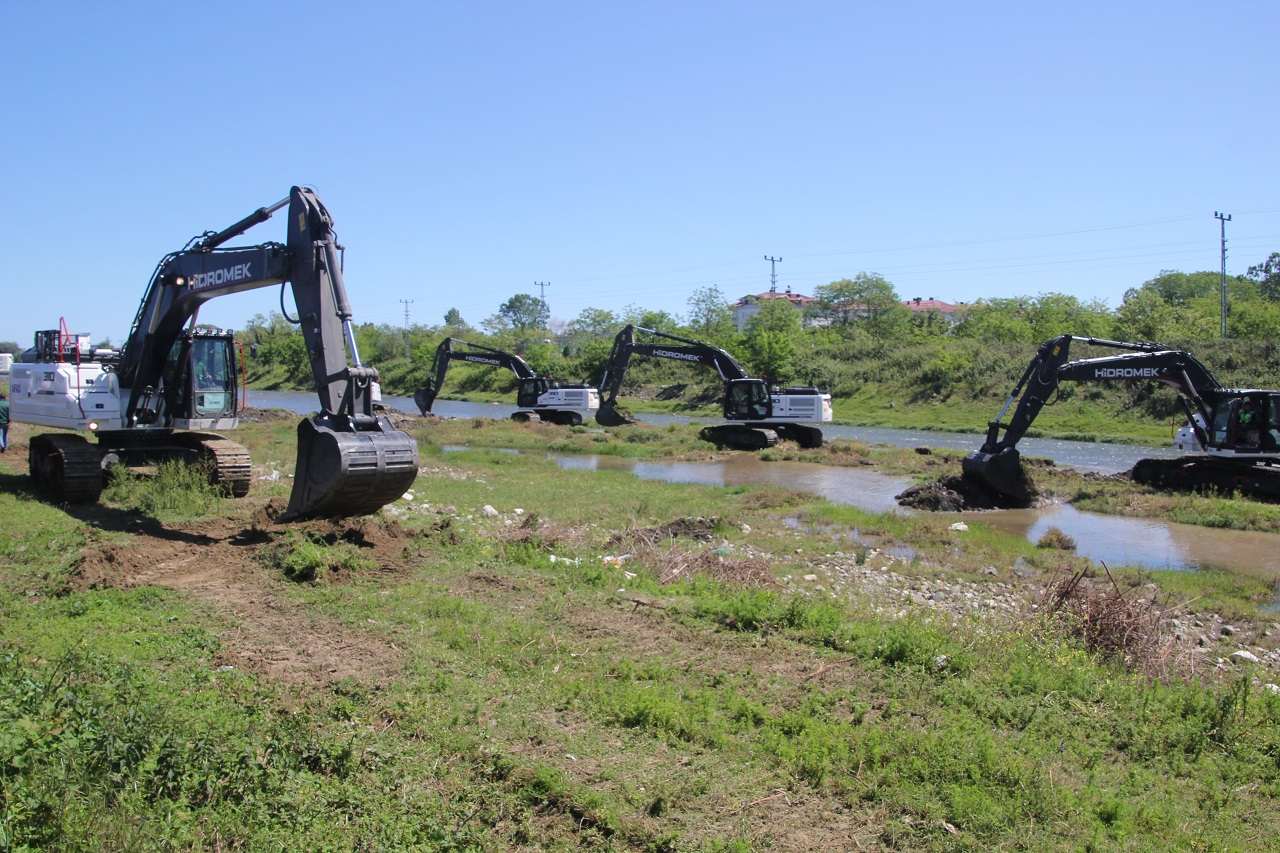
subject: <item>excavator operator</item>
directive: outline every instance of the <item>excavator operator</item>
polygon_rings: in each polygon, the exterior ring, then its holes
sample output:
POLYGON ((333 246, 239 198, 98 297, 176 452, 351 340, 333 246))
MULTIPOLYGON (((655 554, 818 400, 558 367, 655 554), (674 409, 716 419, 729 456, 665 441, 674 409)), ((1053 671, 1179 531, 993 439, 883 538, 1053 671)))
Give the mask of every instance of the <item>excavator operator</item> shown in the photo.
POLYGON ((1242 402, 1240 413, 1238 417, 1237 446, 1259 447, 1260 443, 1261 431, 1260 414, 1253 398, 1245 397, 1242 402))

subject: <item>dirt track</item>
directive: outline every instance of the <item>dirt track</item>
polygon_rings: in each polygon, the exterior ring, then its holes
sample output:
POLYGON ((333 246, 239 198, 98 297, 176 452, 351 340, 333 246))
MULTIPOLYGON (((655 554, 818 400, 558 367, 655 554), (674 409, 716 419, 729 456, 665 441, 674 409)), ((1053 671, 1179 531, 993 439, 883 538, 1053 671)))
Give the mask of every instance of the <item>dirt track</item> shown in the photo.
MULTIPOLYGON (((290 600, 287 580, 275 577, 259 563, 258 551, 274 537, 272 518, 280 507, 269 506, 248 519, 235 517, 196 524, 167 526, 121 519, 118 515, 96 507, 76 511, 77 516, 94 525, 128 534, 128 543, 102 542, 85 548, 76 582, 83 588, 154 586, 183 590, 197 603, 207 606, 219 624, 224 651, 218 663, 260 673, 285 682, 318 684, 353 676, 375 681, 392 673, 399 653, 395 646, 368 632, 355 632, 328 621, 303 604, 290 600)), ((407 533, 396 523, 367 518, 342 521, 314 521, 290 526, 330 540, 351 542, 386 571, 396 571, 407 533)))

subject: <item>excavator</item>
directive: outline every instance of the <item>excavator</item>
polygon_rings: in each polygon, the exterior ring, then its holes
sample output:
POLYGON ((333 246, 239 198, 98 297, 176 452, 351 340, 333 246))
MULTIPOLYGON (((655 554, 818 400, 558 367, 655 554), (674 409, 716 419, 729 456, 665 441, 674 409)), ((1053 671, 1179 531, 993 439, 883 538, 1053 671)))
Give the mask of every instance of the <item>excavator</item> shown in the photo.
POLYGON ((1175 389, 1186 416, 1199 452, 1168 459, 1142 458, 1131 472, 1136 482, 1160 488, 1233 492, 1274 500, 1280 496, 1280 391, 1223 388, 1204 365, 1187 352, 1175 350, 1156 343, 1131 343, 1062 334, 1041 345, 995 420, 989 422, 984 446, 966 456, 961 465, 965 476, 1015 500, 1026 500, 1032 495, 1016 445, 1063 381, 1154 381, 1175 389), (1072 342, 1128 351, 1124 354, 1068 361, 1072 342), (1017 406, 1006 424, 1002 419, 1016 400, 1017 406))
POLYGON ((700 434, 701 438, 722 448, 756 450, 774 446, 780 439, 793 441, 804 448, 820 447, 824 438, 820 429, 803 424, 832 421, 831 395, 815 387, 772 388, 762 379, 750 377, 726 351, 707 343, 629 324, 617 334, 599 385, 604 397, 596 414, 596 422, 603 426, 614 427, 636 422, 616 401, 634 354, 694 363, 715 368, 724 384, 723 417, 731 423, 705 427, 700 434), (636 341, 636 332, 657 338, 659 342, 636 341))
POLYGON ((518 381, 517 406, 522 408, 510 417, 517 422, 534 422, 545 420, 559 425, 576 426, 583 422, 582 413, 597 410, 600 400, 599 390, 589 384, 571 383, 554 383, 547 378, 537 375, 524 359, 513 353, 453 338, 445 338, 437 348, 427 384, 414 393, 414 401, 424 416, 428 414, 444 382, 450 363, 455 360, 510 369, 518 381), (455 345, 466 348, 454 350, 455 345))
POLYGON ((290 284, 319 400, 319 413, 299 423, 297 459, 291 496, 281 521, 369 514, 401 496, 418 475, 417 441, 372 411, 377 369, 360 362, 331 216, 312 190, 293 186, 287 198, 258 210, 222 231, 204 233, 158 262, 123 347, 93 349, 86 333, 70 333, 64 320, 56 330, 37 332, 29 361, 13 365, 10 380, 11 418, 16 421, 71 431, 36 435, 30 440, 29 469, 35 485, 59 503, 94 503, 101 497, 104 469, 112 463, 141 469, 171 460, 206 465, 212 482, 234 497, 249 491, 250 459, 246 449, 212 430, 233 430, 238 424, 238 382, 233 333, 196 323, 200 306, 214 297, 279 284, 284 315, 283 284, 290 284), (287 242, 224 248, 228 242, 288 206, 287 242))

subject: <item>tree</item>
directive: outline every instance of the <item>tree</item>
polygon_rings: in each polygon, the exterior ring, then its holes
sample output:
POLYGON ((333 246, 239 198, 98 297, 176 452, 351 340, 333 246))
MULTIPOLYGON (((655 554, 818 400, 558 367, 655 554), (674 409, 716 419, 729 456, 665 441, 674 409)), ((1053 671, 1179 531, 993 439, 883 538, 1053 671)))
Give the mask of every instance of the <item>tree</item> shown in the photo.
POLYGON ((451 308, 444 314, 444 324, 455 330, 460 330, 469 328, 459 311, 455 308, 451 308))
POLYGON ((980 300, 967 307, 955 330, 956 336, 988 341, 1015 342, 1032 342, 1035 337, 1030 318, 1031 307, 1025 297, 997 298, 980 300))
POLYGON ((670 333, 681 325, 678 319, 665 311, 659 310, 646 310, 634 305, 628 305, 623 316, 624 322, 644 328, 670 333))
POLYGON ((688 318, 688 328, 694 337, 719 345, 727 345, 732 343, 736 337, 736 326, 733 309, 717 286, 696 289, 687 301, 690 310, 688 318))
POLYGON ((549 318, 549 309, 545 301, 541 299, 528 294, 517 294, 505 302, 498 310, 498 316, 504 319, 515 329, 519 331, 526 331, 544 329, 549 318))
POLYGON ((761 304, 760 310, 749 318, 746 325, 744 343, 750 362, 756 371, 762 373, 773 383, 784 383, 791 380, 795 372, 794 362, 804 335, 800 313, 788 300, 772 299, 761 304))
POLYGON ((1102 337, 1110 333, 1113 320, 1109 309, 1099 300, 1092 300, 1088 303, 1083 303, 1075 296, 1059 293, 1047 293, 1039 296, 1030 302, 1028 318, 1032 328, 1032 340, 1044 341, 1062 334, 1102 337))
POLYGON ((499 313, 491 316, 481 321, 481 328, 490 335, 497 337, 501 336, 508 332, 512 329, 512 325, 508 318, 504 317, 499 313))
POLYGON ((838 329, 847 330, 860 326, 875 337, 890 337, 902 333, 909 324, 910 314, 891 283, 878 274, 862 272, 852 279, 844 279, 816 288, 817 313, 838 329))
POLYGON ((22 350, 16 342, 6 341, 0 341, 0 352, 7 353, 15 355, 19 354, 22 350))
POLYGON ((599 338, 610 337, 616 334, 622 324, 615 314, 608 310, 593 308, 586 308, 570 323, 569 334, 575 337, 592 338, 599 338))
POLYGON ((1245 277, 1257 283, 1260 293, 1267 299, 1274 302, 1280 302, 1280 253, 1273 252, 1263 263, 1248 268, 1245 277))

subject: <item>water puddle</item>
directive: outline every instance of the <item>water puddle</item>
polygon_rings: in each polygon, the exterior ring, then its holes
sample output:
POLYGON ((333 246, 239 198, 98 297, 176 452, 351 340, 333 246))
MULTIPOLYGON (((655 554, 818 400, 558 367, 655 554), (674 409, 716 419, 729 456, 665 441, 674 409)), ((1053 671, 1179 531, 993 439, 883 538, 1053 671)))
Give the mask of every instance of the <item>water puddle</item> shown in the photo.
MULTIPOLYGON (((1215 568, 1280 581, 1280 535, 1215 529, 1149 519, 1136 519, 1081 511, 1067 504, 1034 509, 994 511, 953 516, 968 523, 982 523, 1035 543, 1051 526, 1060 529, 1077 543, 1077 553, 1099 564, 1155 569, 1192 570, 1215 568)), ((907 478, 893 477, 862 468, 843 468, 796 462, 762 462, 756 456, 744 453, 716 462, 640 461, 601 456, 552 456, 560 467, 567 470, 618 470, 646 479, 720 486, 770 486, 801 491, 872 512, 912 512, 898 506, 893 498, 911 484, 907 478)), ((849 544, 879 547, 874 541, 860 537, 857 529, 847 532, 849 544)), ((894 555, 912 560, 914 552, 894 555)))
MULTIPOLYGON (((1078 554, 1105 565, 1182 570, 1216 568, 1280 581, 1280 535, 1222 530, 1146 519, 1135 519, 1084 512, 1065 504, 1033 510, 1008 510, 964 515, 966 523, 982 522, 1036 542, 1052 525, 1076 540, 1078 554)), ((893 498, 911 483, 905 478, 891 477, 866 469, 835 467, 793 462, 762 462, 752 454, 735 454, 727 460, 706 463, 641 461, 602 456, 552 456, 560 467, 569 470, 619 470, 648 479, 729 487, 765 485, 800 491, 874 512, 910 512, 898 506, 893 498)), ((1125 470, 1141 457, 1177 455, 1172 449, 1027 439, 1019 445, 1025 454, 1050 457, 1062 465, 1106 473, 1125 470)), ((823 427, 826 435, 901 446, 973 449, 980 445, 982 436, 869 428, 823 427)), ((249 392, 249 403, 308 412, 314 410, 314 396, 295 392, 249 392)), ((514 407, 440 401, 441 414, 457 417, 506 417, 514 407)), ((689 418, 655 415, 642 418, 653 423, 680 422, 689 418)), ((411 401, 392 397, 387 404, 413 412, 411 401)), ((447 446, 448 452, 467 448, 447 446)))

